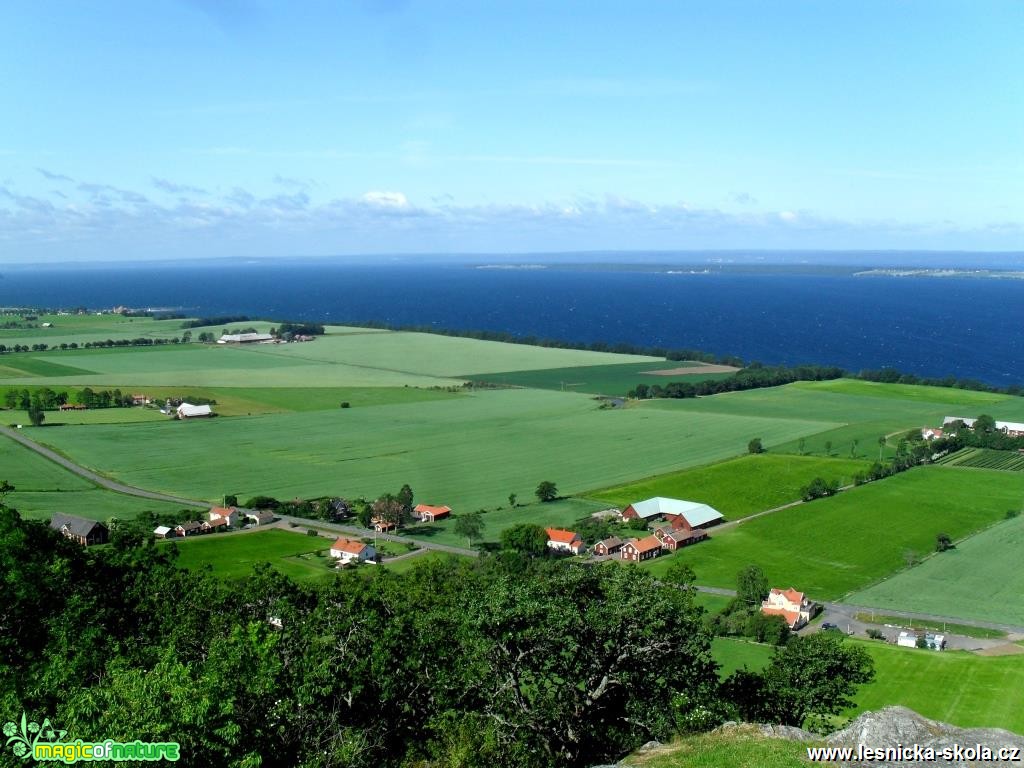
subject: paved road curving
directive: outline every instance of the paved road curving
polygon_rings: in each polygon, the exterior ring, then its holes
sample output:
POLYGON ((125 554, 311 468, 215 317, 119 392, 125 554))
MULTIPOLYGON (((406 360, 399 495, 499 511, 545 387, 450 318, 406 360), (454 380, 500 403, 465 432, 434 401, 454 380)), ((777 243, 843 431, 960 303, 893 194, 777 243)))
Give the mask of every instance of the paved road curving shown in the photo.
MULTIPOLYGON (((72 461, 49 448, 38 443, 16 430, 0 425, 0 432, 26 448, 99 486, 118 493, 153 500, 168 502, 185 506, 206 509, 212 507, 210 503, 147 490, 114 481, 100 475, 72 461)), ((330 531, 363 537, 375 535, 372 530, 315 520, 284 515, 278 517, 286 523, 294 523, 298 526, 312 527, 330 531)), ((399 543, 413 542, 422 549, 434 550, 462 556, 479 557, 479 552, 471 549, 441 544, 389 534, 375 534, 378 538, 399 543)))

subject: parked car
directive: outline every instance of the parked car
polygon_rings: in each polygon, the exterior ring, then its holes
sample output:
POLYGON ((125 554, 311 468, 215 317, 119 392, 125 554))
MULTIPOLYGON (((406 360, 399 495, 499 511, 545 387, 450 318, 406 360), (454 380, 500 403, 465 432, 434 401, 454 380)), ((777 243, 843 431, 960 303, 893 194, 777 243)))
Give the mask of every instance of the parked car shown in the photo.
POLYGON ((822 622, 822 630, 839 630, 838 625, 830 622, 822 622))

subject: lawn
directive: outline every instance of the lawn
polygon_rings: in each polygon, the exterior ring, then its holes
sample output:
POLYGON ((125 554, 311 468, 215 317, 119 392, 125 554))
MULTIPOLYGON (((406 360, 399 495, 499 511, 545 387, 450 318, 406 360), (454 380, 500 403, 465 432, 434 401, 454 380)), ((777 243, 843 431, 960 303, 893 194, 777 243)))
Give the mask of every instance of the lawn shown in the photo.
POLYGON ((330 557, 316 557, 314 552, 330 550, 331 539, 275 529, 271 530, 190 537, 159 544, 164 547, 177 545, 179 551, 178 566, 191 569, 209 567, 219 576, 230 578, 241 578, 249 574, 257 563, 269 562, 279 571, 299 581, 315 581, 330 579, 334 572, 327 567, 330 557))
POLYGON ((245 496, 267 494, 282 498, 334 495, 374 497, 410 484, 422 502, 449 505, 457 512, 506 505, 510 492, 530 500, 540 480, 553 480, 564 496, 594 487, 720 460, 744 451, 749 438, 760 435, 770 445, 829 428, 832 424, 805 420, 635 408, 603 410, 588 396, 537 390, 495 390, 430 402, 198 421, 32 429, 26 432, 93 468, 139 487, 214 500, 229 492, 245 496))
POLYGON ((728 520, 741 518, 800 499, 800 489, 816 477, 838 480, 842 486, 851 483, 854 474, 868 468, 869 461, 766 453, 758 455, 749 455, 715 464, 662 475, 632 483, 583 494, 622 508, 633 502, 656 496, 684 499, 706 503, 718 509, 728 520))
POLYGON ((657 574, 664 571, 676 556, 685 558, 695 572, 699 583, 734 588, 736 573, 747 564, 760 564, 773 586, 794 587, 809 594, 813 599, 837 599, 852 591, 864 588, 905 568, 907 552, 922 556, 934 550, 936 535, 942 531, 957 540, 1003 518, 1007 509, 1017 505, 1024 494, 1024 476, 1014 473, 929 466, 916 469, 823 499, 764 516, 723 531, 712 531, 710 540, 671 556, 658 558, 645 565, 657 574))
POLYGON ((700 368, 700 363, 675 362, 662 359, 651 362, 607 364, 520 371, 506 371, 473 376, 478 379, 507 385, 578 392, 623 397, 640 383, 664 385, 671 381, 683 381, 694 383, 706 380, 719 379, 729 375, 721 373, 689 374, 685 376, 655 376, 645 372, 684 367, 700 368))
MULTIPOLYGON (((851 596, 850 602, 879 609, 896 609, 960 618, 1024 626, 1024 569, 1020 568, 1021 554, 1024 550, 1024 517, 1018 517, 1000 523, 957 544, 955 549, 936 554, 917 566, 851 596)), ((1003 508, 1020 509, 1021 495, 1007 501, 1003 508)), ((970 474, 982 473, 989 477, 994 471, 978 470, 961 470, 970 474)))
POLYGON ((876 680, 862 687, 856 698, 856 707, 849 712, 850 716, 896 704, 908 707, 927 717, 963 727, 994 727, 1024 734, 1024 655, 984 657, 961 651, 936 652, 925 650, 901 648, 877 642, 861 641, 869 650, 875 662, 876 680))
MULTIPOLYGON (((874 681, 859 687, 855 707, 843 714, 849 718, 890 705, 906 706, 927 717, 963 727, 998 727, 1024 734, 1024 655, 984 657, 961 651, 940 652, 902 648, 880 642, 850 639, 868 650, 875 664, 876 676, 874 681)), ((712 653, 726 674, 745 665, 756 671, 769 662, 772 651, 770 647, 727 638, 716 638, 712 645, 712 653)))

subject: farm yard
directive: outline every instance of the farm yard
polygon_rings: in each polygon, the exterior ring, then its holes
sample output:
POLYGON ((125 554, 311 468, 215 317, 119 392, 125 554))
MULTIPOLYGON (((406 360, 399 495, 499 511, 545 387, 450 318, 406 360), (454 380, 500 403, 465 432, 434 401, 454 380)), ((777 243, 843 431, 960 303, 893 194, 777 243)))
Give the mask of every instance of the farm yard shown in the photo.
POLYGON ((928 466, 776 513, 712 534, 710 540, 671 556, 657 558, 641 566, 662 573, 680 555, 695 570, 698 583, 734 589, 737 571, 749 564, 760 564, 772 584, 796 585, 817 600, 837 599, 852 591, 862 589, 907 567, 908 552, 919 558, 934 551, 937 533, 944 532, 957 540, 1003 519, 1007 509, 1019 507, 1024 491, 1024 478, 1019 474, 928 466))
MULTIPOLYGON (((954 549, 933 555, 919 565, 898 574, 849 597, 848 602, 879 609, 899 609, 936 615, 1024 626, 1024 606, 1020 597, 1024 592, 1024 571, 1020 567, 1021 553, 1024 549, 1024 517, 1018 516, 999 523, 957 544, 954 549)), ((1006 509, 1020 510, 1023 494, 1007 502, 1006 509)))
POLYGON ((717 509, 729 520, 739 519, 798 500, 802 488, 816 477, 839 480, 840 485, 851 484, 854 474, 868 469, 870 461, 765 453, 726 460, 722 462, 680 471, 596 491, 586 492, 584 496, 622 507, 634 501, 656 496, 685 499, 705 503, 717 509))

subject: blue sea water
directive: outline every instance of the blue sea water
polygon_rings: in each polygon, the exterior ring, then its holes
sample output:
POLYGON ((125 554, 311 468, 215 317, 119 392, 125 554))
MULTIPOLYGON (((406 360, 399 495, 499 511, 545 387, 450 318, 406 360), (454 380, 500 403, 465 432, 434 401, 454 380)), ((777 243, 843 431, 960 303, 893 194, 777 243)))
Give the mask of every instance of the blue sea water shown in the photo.
POLYGON ((9 270, 0 279, 0 306, 170 307, 205 316, 232 314, 338 323, 374 320, 394 324, 419 324, 458 329, 484 329, 584 342, 600 341, 703 350, 771 363, 815 363, 837 365, 853 370, 890 366, 922 375, 968 377, 1002 385, 1024 382, 1024 337, 1024 281, 1007 279, 911 277, 868 277, 846 274, 742 273, 672 274, 667 271, 597 268, 487 269, 441 264, 393 266, 280 262, 207 265, 186 264, 121 267, 70 267, 9 270))

